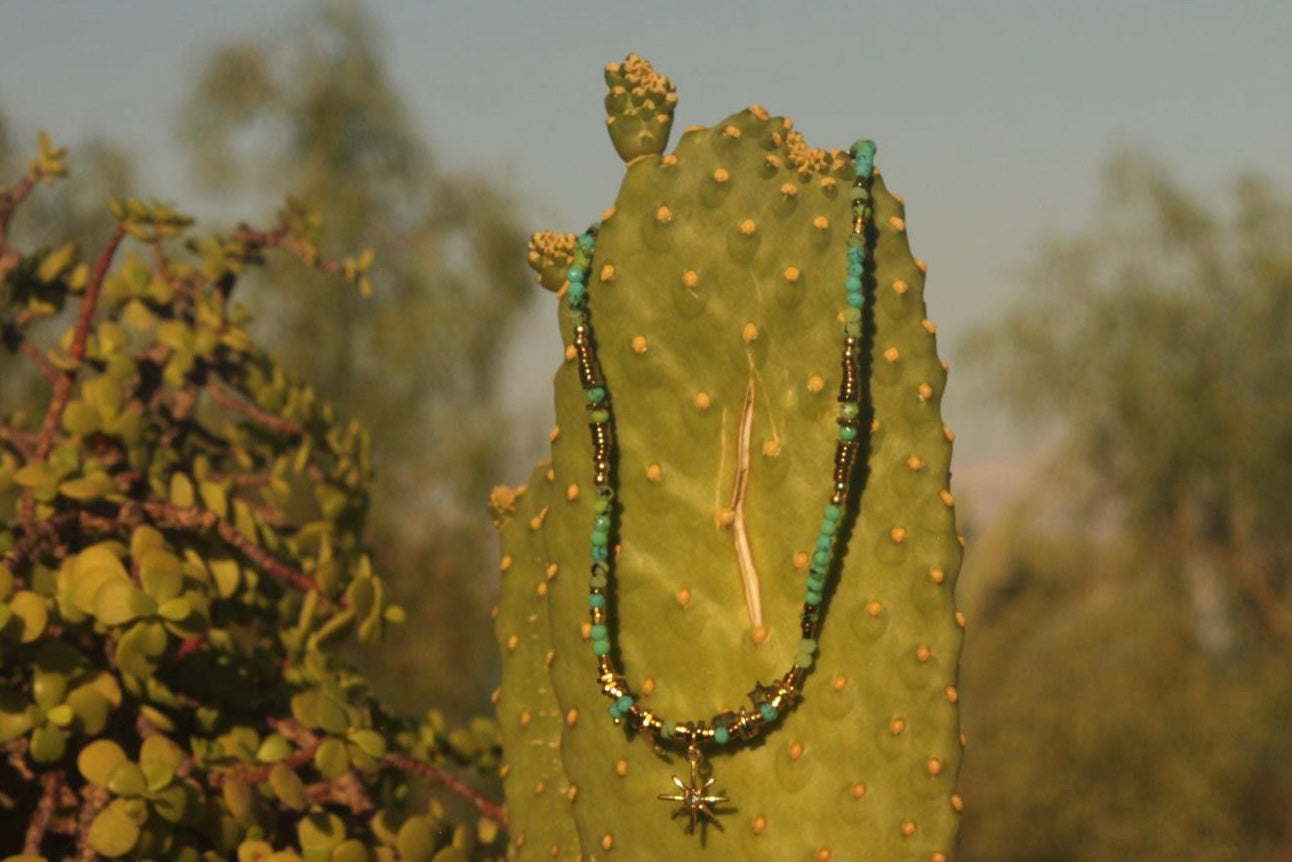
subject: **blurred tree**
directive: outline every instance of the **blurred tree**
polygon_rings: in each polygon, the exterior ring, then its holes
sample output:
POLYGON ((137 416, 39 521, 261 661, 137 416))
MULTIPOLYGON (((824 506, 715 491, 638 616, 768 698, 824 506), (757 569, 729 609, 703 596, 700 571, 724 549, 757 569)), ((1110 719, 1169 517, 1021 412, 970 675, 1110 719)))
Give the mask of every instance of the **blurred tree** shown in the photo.
POLYGON ((423 709, 428 701, 459 703, 463 714, 480 710, 496 672, 486 609, 492 598, 496 543, 484 505, 495 467, 509 443, 493 396, 509 328, 524 308, 531 287, 525 264, 525 236, 514 222, 514 202, 481 177, 442 172, 415 132, 383 64, 380 40, 368 15, 355 3, 334 2, 310 8, 281 35, 216 48, 197 76, 182 111, 180 129, 192 152, 196 174, 214 191, 260 194, 270 206, 289 193, 323 216, 328 231, 320 244, 325 252, 370 247, 376 254, 370 297, 304 280, 250 293, 276 330, 267 334, 286 367, 320 385, 323 395, 373 429, 377 470, 371 535, 384 571, 411 615, 408 635, 395 634, 372 676, 401 709, 423 709))
POLYGON ((1013 514, 976 541, 961 593, 971 620, 961 678, 970 741, 960 788, 970 803, 962 843, 965 859, 1060 860, 1148 859, 1237 860, 1292 858, 1292 744, 1287 735, 1292 693, 1286 655, 1292 602, 1292 535, 1288 531, 1292 477, 1292 275, 1292 205, 1257 177, 1242 177, 1224 199, 1202 199, 1182 188, 1149 159, 1125 156, 1110 163, 1096 221, 1081 235, 1047 242, 1030 271, 1028 297, 1000 322, 971 336, 966 356, 1018 416, 1057 424, 1066 442, 1013 514))

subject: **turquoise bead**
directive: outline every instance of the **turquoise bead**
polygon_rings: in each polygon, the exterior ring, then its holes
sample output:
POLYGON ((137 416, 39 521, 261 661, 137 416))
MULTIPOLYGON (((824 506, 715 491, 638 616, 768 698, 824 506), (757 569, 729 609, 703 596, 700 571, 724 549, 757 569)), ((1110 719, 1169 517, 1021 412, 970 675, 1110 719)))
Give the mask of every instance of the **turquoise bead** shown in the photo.
POLYGON ((609 654, 612 649, 608 640, 602 639, 601 640, 592 640, 592 650, 594 655, 599 656, 605 656, 609 654))
POLYGON ((566 271, 566 277, 571 283, 583 282, 585 278, 585 270, 578 266, 571 266, 566 271))
POLYGON ((606 626, 602 624, 596 624, 591 626, 590 633, 591 640, 608 640, 608 631, 606 626))
POLYGON ((842 516, 842 509, 838 505, 832 504, 828 504, 824 510, 824 516, 827 520, 836 522, 840 520, 842 516))
POLYGON ((833 543, 832 538, 828 536, 818 536, 816 543, 816 549, 821 550, 828 551, 831 547, 833 543))
POLYGON ((809 592, 822 593, 824 589, 824 576, 815 576, 807 578, 805 585, 809 592))
POLYGON ((630 695, 623 695, 614 703, 622 712, 627 713, 634 701, 630 695))
POLYGON ((824 579, 829 568, 828 564, 818 565, 814 563, 808 570, 811 577, 820 579, 824 579))
POLYGON ((590 550, 591 559, 604 561, 609 559, 609 551, 608 547, 594 545, 590 550))
POLYGON ((866 178, 870 177, 873 171, 873 165, 877 147, 873 140, 866 139, 859 139, 853 145, 851 152, 855 159, 854 168, 855 176, 866 178))
POLYGON ((845 289, 850 293, 862 291, 862 281, 859 276, 849 275, 845 282, 845 289))
POLYGON ((812 605, 820 605, 823 597, 821 592, 809 590, 805 592, 804 600, 805 604, 812 605))
POLYGON ((820 525, 819 531, 822 536, 834 536, 837 530, 837 526, 835 522, 828 520, 823 520, 820 525))
POLYGON ((857 440, 858 432, 857 428, 850 426, 841 426, 839 432, 839 439, 847 441, 857 440))
POLYGON ((604 608, 606 605, 606 595, 598 593, 589 594, 588 603, 590 608, 604 608))
POLYGON ((596 404, 601 403, 606 398, 606 391, 603 387, 596 386, 585 389, 585 394, 590 402, 596 404))
POLYGON ((586 233, 579 236, 577 241, 579 246, 587 250, 593 249, 595 245, 595 238, 591 235, 586 233))
POLYGON ((608 531, 610 526, 610 518, 606 515, 597 515, 593 520, 593 526, 595 530, 602 531, 608 531))
POLYGON ((775 707, 774 707, 769 703, 759 704, 759 711, 765 721, 771 722, 776 720, 779 715, 775 707))
POLYGON ((831 561, 831 554, 825 550, 818 550, 813 555, 812 562, 826 567, 831 561))
POLYGON ((860 260, 850 260, 847 269, 847 274, 850 276, 855 276, 859 278, 864 274, 864 262, 860 260))
POLYGON ((865 257, 865 250, 864 243, 850 244, 847 252, 849 262, 864 263, 865 257))
POLYGON ((859 308, 864 305, 865 299, 863 295, 859 293, 850 293, 847 297, 847 301, 850 307, 859 308))
POLYGON ((591 534, 591 542, 594 547, 604 547, 608 545, 608 533, 604 531, 600 531, 594 530, 591 534))
POLYGON ((586 294, 586 287, 580 282, 576 282, 572 281, 566 293, 567 304, 574 305, 578 305, 582 303, 586 294))
POLYGON ((713 738, 717 744, 724 745, 729 741, 729 733, 726 727, 715 727, 713 738))
POLYGON ((607 710, 608 714, 614 719, 620 719, 624 717, 624 713, 618 707, 617 703, 612 703, 607 710))

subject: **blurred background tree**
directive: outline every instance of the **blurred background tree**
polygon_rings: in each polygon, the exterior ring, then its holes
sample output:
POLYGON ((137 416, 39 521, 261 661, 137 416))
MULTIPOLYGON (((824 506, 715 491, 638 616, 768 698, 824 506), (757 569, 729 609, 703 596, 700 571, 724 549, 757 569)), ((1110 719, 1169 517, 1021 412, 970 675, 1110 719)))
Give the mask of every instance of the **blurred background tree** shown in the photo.
POLYGON ((976 333, 966 344, 966 362, 990 378, 993 396, 1019 417, 1057 426, 1063 443, 1015 511, 978 540, 960 595, 972 620, 963 671, 969 746, 963 788, 970 805, 963 842, 967 858, 1001 860, 1206 859, 1292 859, 1292 679, 1287 658, 1292 610, 1292 534, 1288 531, 1292 474, 1292 205, 1258 177, 1240 178, 1228 199, 1201 199, 1144 157, 1124 156, 1110 163, 1096 220, 1085 233, 1046 244, 1028 275, 1029 296, 1003 320, 976 333))
POLYGON ((485 177, 445 172, 412 127, 400 95, 388 77, 374 23, 357 3, 330 3, 311 8, 284 33, 217 47, 202 65, 182 108, 179 129, 192 154, 195 174, 211 192, 256 196, 270 209, 291 195, 319 214, 328 228, 319 245, 325 254, 367 248, 375 251, 371 296, 362 297, 346 286, 306 278, 246 292, 271 331, 262 333, 291 371, 314 382, 343 414, 356 416, 373 430, 376 477, 370 535, 381 567, 410 616, 406 634, 393 633, 379 667, 364 668, 392 705, 416 713, 434 702, 458 717, 485 710, 497 663, 487 615, 495 593, 496 541, 484 504, 512 439, 494 396, 510 329, 534 291, 525 264, 526 237, 514 219, 512 201, 485 177))

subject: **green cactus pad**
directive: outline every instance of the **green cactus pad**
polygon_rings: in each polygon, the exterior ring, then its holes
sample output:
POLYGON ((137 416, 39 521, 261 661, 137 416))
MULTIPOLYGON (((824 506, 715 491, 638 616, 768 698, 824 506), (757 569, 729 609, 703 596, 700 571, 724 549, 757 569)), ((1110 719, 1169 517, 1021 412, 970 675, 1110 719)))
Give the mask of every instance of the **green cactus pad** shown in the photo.
MULTIPOLYGON (((842 563, 830 577, 817 657, 804 685, 803 699, 755 742, 706 749, 721 796, 718 820, 691 836, 658 794, 674 792, 670 778, 688 771, 675 749, 670 764, 611 722, 599 688, 587 617, 587 564, 593 485, 585 400, 571 352, 555 377, 558 428, 553 433, 551 462, 539 466, 504 529, 503 598, 496 624, 504 660, 499 710, 508 765, 505 779, 513 850, 518 858, 610 859, 947 860, 953 856, 959 804, 953 788, 961 757, 955 685, 963 631, 952 599, 961 553, 948 484, 951 438, 938 411, 945 378, 923 302, 924 266, 910 256, 901 203, 874 177, 875 265, 867 291, 863 372, 874 417, 843 524, 842 563)), ((674 720, 697 720, 744 705, 753 686, 784 674, 797 653, 805 569, 831 486, 853 159, 846 152, 810 149, 787 121, 753 106, 710 128, 688 129, 672 154, 632 160, 615 205, 602 222, 588 282, 588 306, 614 411, 618 542, 610 614, 617 660, 644 706, 674 720), (737 536, 744 529, 753 567, 742 575, 737 536), (748 470, 742 499, 732 498, 740 470, 748 470)))

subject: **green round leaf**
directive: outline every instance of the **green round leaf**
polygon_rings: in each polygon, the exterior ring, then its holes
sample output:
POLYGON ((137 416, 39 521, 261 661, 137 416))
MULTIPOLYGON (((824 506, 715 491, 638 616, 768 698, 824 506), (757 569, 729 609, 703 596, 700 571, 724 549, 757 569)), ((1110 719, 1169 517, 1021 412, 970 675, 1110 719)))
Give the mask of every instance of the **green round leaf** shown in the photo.
POLYGON ((67 405, 62 418, 62 425, 69 433, 81 436, 87 436, 97 431, 101 423, 101 417, 99 411, 92 405, 84 401, 73 401, 67 405))
POLYGON ((58 489, 59 494, 70 499, 84 502, 102 498, 115 491, 115 485, 110 477, 102 473, 93 474, 68 480, 59 484, 58 489))
POLYGON ((276 763, 290 756, 295 750, 294 746, 284 737, 277 733, 270 733, 261 743, 255 755, 257 761, 261 763, 276 763))
POLYGON ((164 627, 159 623, 143 621, 137 623, 125 632, 118 641, 115 657, 120 668, 127 673, 140 677, 149 677, 156 670, 156 659, 165 651, 167 636, 164 627))
POLYGON ((419 816, 414 816, 407 819, 399 829, 396 842, 401 858, 410 862, 429 862, 435 850, 435 837, 433 828, 426 818, 419 816))
POLYGON ((111 579, 101 585, 95 593, 93 607, 95 616, 105 625, 114 626, 126 624, 140 617, 152 615, 156 610, 156 603, 127 580, 111 579))
POLYGON ((247 825, 252 821, 253 809, 253 793, 250 786, 241 777, 233 776, 226 779, 221 789, 223 801, 229 812, 240 824, 247 825))
POLYGON ((144 740, 140 753, 140 764, 146 769, 151 766, 161 767, 169 770, 173 773, 180 769, 184 761, 184 752, 176 743, 163 734, 153 734, 144 740))
POLYGON ((454 845, 442 849, 432 857, 432 862, 470 862, 470 852, 454 845))
POLYGON ((33 760, 39 763, 51 763, 60 759, 66 751, 66 738, 64 732, 54 724, 46 722, 36 726, 31 735, 29 752, 33 760))
POLYGON ((330 862, 369 862, 370 855, 362 843, 354 839, 350 839, 337 846, 331 853, 330 862))
POLYGON ((192 613, 192 608, 187 597, 179 596, 161 603, 157 609, 157 615, 164 619, 174 622, 181 622, 187 619, 192 613))
POLYGON ((334 849, 345 840, 345 829, 343 821, 337 815, 324 811, 314 812, 303 818, 297 825, 298 839, 303 850, 307 852, 314 848, 334 849))
POLYGON ((299 811, 305 809, 308 805, 308 800, 303 782, 294 770, 284 764, 277 764, 271 770, 269 776, 269 783, 277 798, 288 808, 299 811))
POLYGON ((37 707, 16 691, 8 689, 0 689, 0 743, 7 742, 24 735, 34 726, 38 713, 37 707))
POLYGON ((72 724, 76 717, 74 710, 67 703, 61 703, 46 712, 46 717, 48 721, 60 728, 67 728, 72 724))
POLYGON ((48 621, 48 608, 45 598, 34 592, 24 590, 17 593, 10 599, 9 606, 14 619, 18 621, 17 639, 23 643, 29 643, 37 639, 44 631, 48 621))
POLYGON ((318 772, 327 780, 334 780, 344 774, 350 767, 349 757, 345 743, 335 738, 329 738, 322 743, 316 751, 314 758, 314 765, 318 772))
POLYGON ((194 787, 185 781, 176 781, 149 796, 153 810, 163 819, 172 823, 178 823, 184 820, 188 814, 199 802, 198 795, 194 787))
POLYGON ((142 770, 136 763, 126 760, 118 765, 112 772, 105 786, 118 796, 133 797, 143 795, 147 788, 147 782, 142 770))
POLYGON ((88 835, 88 844, 98 853, 105 856, 124 856, 134 848, 139 838, 140 826, 128 813, 124 804, 126 800, 115 800, 95 818, 90 827, 88 835))
POLYGON ((183 570, 181 560, 175 555, 162 547, 151 547, 135 557, 139 565, 141 586, 146 593, 160 604, 179 595, 183 584, 183 570))
POLYGON ((387 748, 385 739, 374 730, 363 728, 352 730, 348 735, 349 739, 357 748, 370 757, 379 759, 385 755, 387 748))
POLYGON ((110 740, 95 740, 88 745, 78 754, 77 765, 80 772, 89 782, 102 786, 106 786, 110 777, 117 767, 126 761, 125 751, 115 742, 110 740))
POLYGON ((68 694, 66 702, 75 715, 78 733, 94 737, 101 732, 111 711, 111 703, 100 691, 89 685, 82 685, 68 694))

